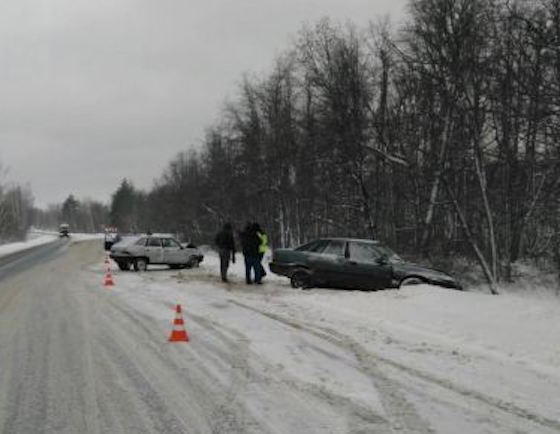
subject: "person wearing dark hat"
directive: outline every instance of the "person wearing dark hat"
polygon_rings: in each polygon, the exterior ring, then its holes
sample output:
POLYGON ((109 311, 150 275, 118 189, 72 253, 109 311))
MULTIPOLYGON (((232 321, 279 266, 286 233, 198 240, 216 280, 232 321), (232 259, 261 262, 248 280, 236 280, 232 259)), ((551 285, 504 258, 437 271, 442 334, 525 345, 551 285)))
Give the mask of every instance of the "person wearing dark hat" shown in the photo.
POLYGON ((233 228, 231 223, 225 223, 220 233, 219 231, 215 238, 215 243, 219 253, 220 259, 220 268, 221 278, 223 282, 228 282, 227 274, 230 258, 232 263, 235 263, 235 243, 233 233, 233 228))
POLYGON ((262 276, 259 264, 259 250, 260 240, 253 224, 248 223, 245 228, 240 234, 240 236, 245 263, 246 277, 246 283, 249 284, 255 283, 260 285, 262 276), (254 273, 254 281, 252 278, 252 270, 254 273))

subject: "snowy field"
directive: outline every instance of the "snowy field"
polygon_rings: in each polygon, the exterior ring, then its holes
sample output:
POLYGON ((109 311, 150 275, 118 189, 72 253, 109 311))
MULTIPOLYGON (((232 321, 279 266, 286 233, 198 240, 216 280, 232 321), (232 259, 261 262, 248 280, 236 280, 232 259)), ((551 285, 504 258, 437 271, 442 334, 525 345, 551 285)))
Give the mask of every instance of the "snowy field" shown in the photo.
MULTIPOLYGON (((121 304, 128 306, 141 317, 156 321, 163 339, 169 330, 175 304, 183 304, 192 347, 211 338, 209 331, 218 329, 239 341, 251 356, 247 370, 274 389, 280 375, 283 386, 290 385, 300 391, 312 410, 314 401, 321 399, 341 409, 337 417, 320 416, 325 409, 319 403, 307 429, 291 424, 285 409, 302 404, 281 402, 287 391, 278 391, 279 406, 276 410, 260 400, 265 391, 246 386, 236 391, 236 399, 264 416, 260 422, 273 432, 369 432, 367 418, 374 414, 391 422, 391 432, 435 432, 448 433, 503 432, 560 432, 560 301, 553 296, 516 294, 493 296, 477 292, 464 292, 423 285, 403 289, 372 292, 315 289, 307 291, 292 290, 287 279, 269 274, 262 286, 244 284, 241 255, 231 270, 232 284, 219 282, 218 259, 213 253, 208 253, 200 268, 175 271, 154 267, 146 273, 115 272, 116 287, 110 290, 121 304), (329 429, 320 429, 320 420, 328 422, 329 429)), ((100 280, 104 267, 101 261, 90 269, 100 280)), ((224 373, 212 372, 218 377, 224 373)))
POLYGON ((293 290, 286 278, 268 274, 263 285, 245 285, 241 254, 230 272, 230 284, 220 282, 218 258, 210 250, 199 268, 176 270, 155 266, 143 273, 117 271, 116 264, 110 263, 116 286, 104 287, 106 268, 101 235, 73 235, 68 243, 62 240, 58 252, 4 278, 0 298, 0 412, 0 432, 33 432, 45 426, 44 432, 179 433, 396 433, 560 433, 560 299, 551 292, 536 290, 492 296, 482 292, 457 291, 424 285, 374 292, 323 289, 293 290), (167 343, 177 303, 182 305, 190 343, 167 343))

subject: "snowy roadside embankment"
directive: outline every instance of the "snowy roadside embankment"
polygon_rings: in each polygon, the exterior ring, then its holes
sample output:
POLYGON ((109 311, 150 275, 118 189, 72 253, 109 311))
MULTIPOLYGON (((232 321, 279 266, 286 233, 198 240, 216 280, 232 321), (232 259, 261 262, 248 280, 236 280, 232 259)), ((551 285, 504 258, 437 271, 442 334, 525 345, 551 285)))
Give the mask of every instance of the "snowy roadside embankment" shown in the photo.
POLYGON ((560 303, 558 298, 515 294, 493 296, 477 292, 462 292, 424 285, 397 290, 370 292, 317 289, 302 291, 292 290, 287 279, 269 274, 262 286, 245 286, 242 255, 230 269, 231 285, 219 282, 218 259, 214 253, 208 251, 201 267, 177 272, 162 269, 144 273, 117 273, 117 286, 114 290, 124 302, 142 314, 157 318, 163 330, 169 325, 169 307, 182 302, 186 307, 186 315, 211 321, 244 336, 252 350, 296 379, 318 385, 333 394, 363 405, 384 400, 361 388, 357 372, 346 374, 336 366, 344 358, 360 372, 388 376, 391 384, 403 389, 408 403, 414 406, 421 417, 429 420, 436 432, 509 432, 522 423, 521 432, 532 432, 536 426, 544 432, 560 431, 560 348, 558 341, 560 334, 560 303), (334 359, 323 360, 316 351, 333 355, 334 359), (331 345, 345 351, 344 356, 335 353, 331 345))
MULTIPOLYGON (((59 239, 59 234, 56 232, 35 230, 29 232, 25 241, 2 244, 0 244, 0 258, 21 252, 53 242, 59 239)), ((105 234, 101 233, 71 233, 69 240, 71 242, 78 242, 96 240, 102 240, 105 234)))
POLYGON ((102 233, 71 233, 70 236, 70 241, 77 242, 85 241, 98 240, 103 240, 104 238, 104 234, 102 233))
POLYGON ((26 241, 3 244, 0 244, 0 257, 6 256, 23 251, 46 244, 54 241, 58 239, 58 235, 54 234, 31 234, 26 241))

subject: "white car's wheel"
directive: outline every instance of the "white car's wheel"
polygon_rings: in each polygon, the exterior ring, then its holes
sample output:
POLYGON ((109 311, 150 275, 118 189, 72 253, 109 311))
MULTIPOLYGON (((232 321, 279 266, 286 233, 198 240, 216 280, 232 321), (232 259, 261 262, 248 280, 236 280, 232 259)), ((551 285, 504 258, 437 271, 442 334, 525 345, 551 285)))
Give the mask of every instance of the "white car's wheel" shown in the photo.
POLYGON ((120 270, 123 271, 129 271, 131 267, 131 263, 128 261, 124 261, 120 260, 122 261, 117 261, 117 264, 120 270))
POLYGON ((199 263, 197 258, 193 256, 192 256, 187 260, 189 261, 185 264, 187 268, 190 268, 197 267, 199 263))
POLYGON ((137 258, 134 263, 134 267, 135 271, 143 272, 147 270, 148 261, 144 258, 137 258))

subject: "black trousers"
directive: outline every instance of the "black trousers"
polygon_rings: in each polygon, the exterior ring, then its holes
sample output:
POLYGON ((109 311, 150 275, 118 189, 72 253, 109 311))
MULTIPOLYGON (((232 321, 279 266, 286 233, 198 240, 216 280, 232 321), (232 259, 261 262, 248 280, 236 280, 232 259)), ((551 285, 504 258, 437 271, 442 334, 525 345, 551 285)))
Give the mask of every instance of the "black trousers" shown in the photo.
POLYGON ((231 253, 229 249, 221 249, 219 250, 220 262, 220 268, 221 278, 223 281, 227 280, 227 273, 229 266, 230 256, 231 258, 231 253))
POLYGON ((259 261, 258 265, 260 269, 260 273, 261 279, 267 274, 263 265, 262 266, 262 262, 264 258, 264 253, 259 253, 259 261))

